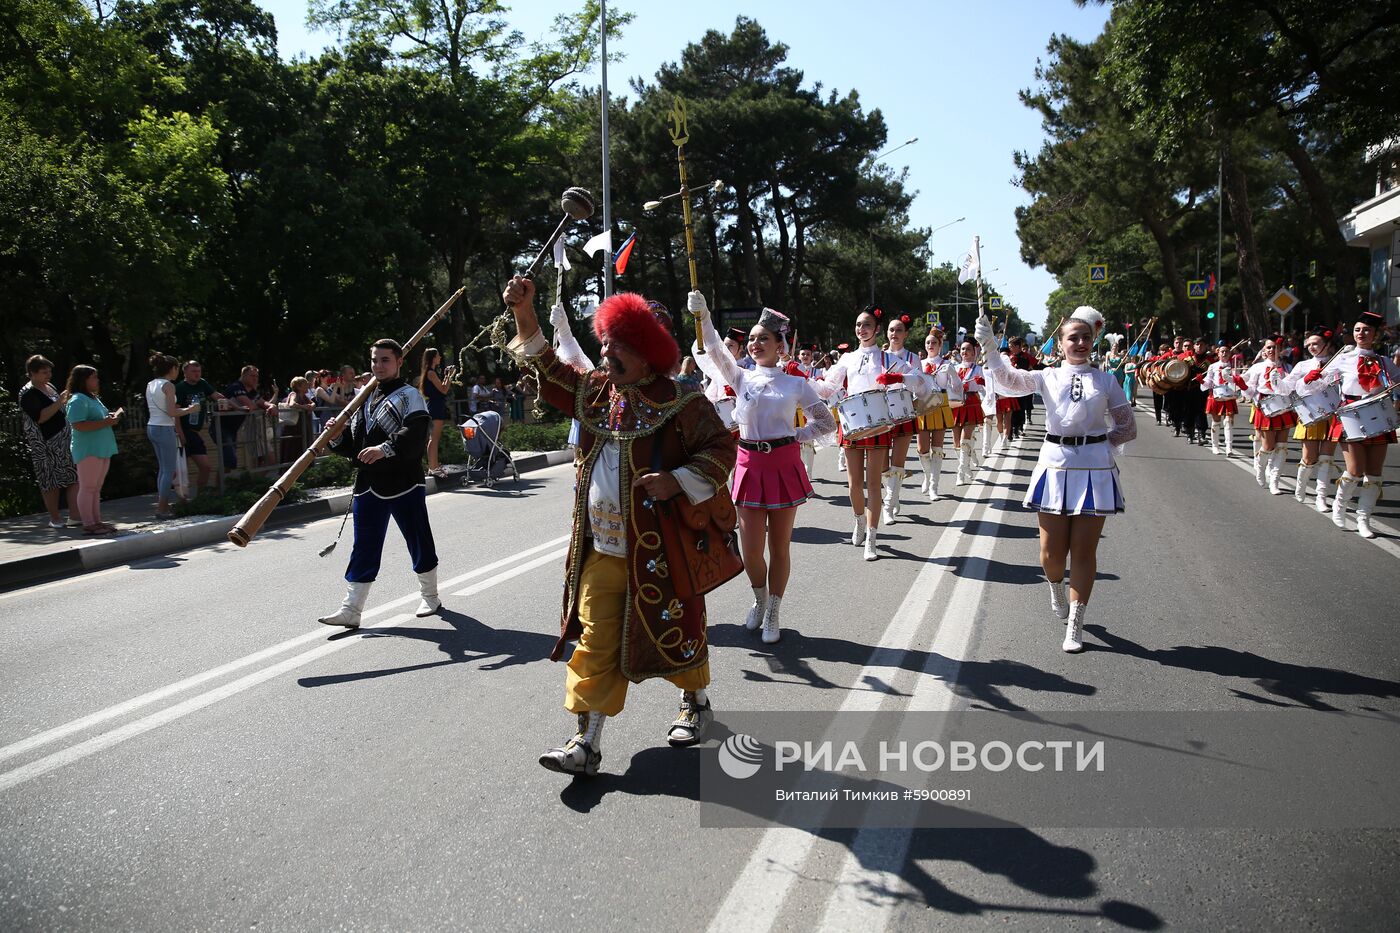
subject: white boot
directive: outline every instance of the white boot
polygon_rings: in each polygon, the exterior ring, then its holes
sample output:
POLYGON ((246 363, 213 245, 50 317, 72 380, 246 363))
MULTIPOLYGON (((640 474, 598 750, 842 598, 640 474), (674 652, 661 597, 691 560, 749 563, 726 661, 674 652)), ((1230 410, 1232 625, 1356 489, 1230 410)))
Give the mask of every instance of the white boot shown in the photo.
POLYGON ((1383 480, 1381 476, 1366 476, 1361 484, 1356 508, 1357 524, 1357 532, 1361 537, 1369 539, 1376 537, 1376 533, 1371 529, 1370 520, 1372 512, 1379 500, 1382 492, 1383 480))
POLYGON ((1300 503, 1305 502, 1307 490, 1317 465, 1311 465, 1300 462, 1296 475, 1294 497, 1300 503))
POLYGON ((416 617, 424 617, 435 614, 442 606, 438 593, 437 568, 417 575, 420 588, 420 602, 415 612, 416 617))
POLYGON ((1082 641, 1084 620, 1086 605, 1078 601, 1070 602, 1068 621, 1062 648, 1065 652, 1072 653, 1082 651, 1083 647, 1082 641))
POLYGON ((745 623, 745 628, 750 631, 757 629, 762 622, 768 599, 768 588, 764 587, 751 587, 754 598, 754 604, 748 611, 745 623))
POLYGON ((855 514, 854 519, 853 530, 850 541, 852 545, 859 546, 865 541, 866 524, 863 514, 855 514))
POLYGON ((764 644, 773 644, 778 642, 781 636, 779 618, 780 608, 782 597, 774 595, 769 597, 766 610, 762 620, 762 632, 761 637, 764 644))
POLYGON ((928 497, 930 502, 936 502, 939 498, 939 484, 942 466, 945 456, 941 449, 930 453, 931 464, 928 475, 928 497))
POLYGON ((1345 529, 1345 514, 1349 500, 1359 481, 1358 479, 1344 470, 1337 482, 1337 489, 1332 504, 1332 521, 1339 528, 1345 529))
POLYGON ((838 471, 845 472, 847 468, 847 462, 846 449, 843 447, 838 449, 838 471))
POLYGON ((1207 424, 1210 446, 1213 454, 1218 455, 1222 453, 1218 437, 1220 431, 1221 423, 1212 419, 1207 424))
POLYGON ((892 500, 892 514, 897 517, 902 514, 902 485, 908 475, 908 471, 902 467, 891 470, 894 476, 891 492, 892 500))
POLYGON ((1281 471, 1286 455, 1286 448, 1278 447, 1269 454, 1267 471, 1269 492, 1273 495, 1281 495, 1285 491, 1280 487, 1281 471))
POLYGON ((994 430, 989 423, 984 421, 982 428, 982 433, 981 454, 979 460, 979 467, 990 456, 992 451, 994 430))
POLYGON ((347 593, 337 613, 317 619, 319 623, 335 626, 341 626, 351 629, 356 629, 360 626, 361 617, 372 583, 368 582, 352 582, 347 584, 347 593))
POLYGON ((873 527, 867 529, 864 548, 864 561, 871 561, 877 560, 879 556, 876 549, 877 529, 873 527))
POLYGON ((922 471, 922 478, 919 492, 927 494, 929 490, 932 479, 933 463, 933 453, 918 453, 918 456, 922 471))
POLYGON ((897 470, 892 469, 884 472, 881 478, 881 484, 883 496, 882 509, 882 519, 885 524, 892 524, 896 516, 895 511, 899 478, 897 470))
POLYGON ((1233 455, 1234 435, 1233 421, 1228 418, 1223 420, 1222 424, 1223 428, 1224 448, 1224 454, 1227 458, 1233 455))
POLYGON ((1330 489, 1333 461, 1327 457, 1322 457, 1317 465, 1317 475, 1315 491, 1315 508, 1320 513, 1325 513, 1330 509, 1326 497, 1330 489))
POLYGON ((959 468, 960 474, 959 485, 970 485, 973 481, 976 467, 974 462, 975 454, 974 442, 970 439, 965 439, 960 449, 959 460, 959 468))
POLYGON ((550 749, 540 756, 539 763, 546 768, 559 773, 595 776, 601 764, 601 733, 607 716, 599 712, 590 711, 578 714, 578 732, 562 746, 550 749))
POLYGON ((1261 449, 1256 448, 1254 456, 1255 476, 1257 484, 1262 487, 1266 486, 1267 478, 1267 471, 1269 454, 1261 449))
POLYGON ((1049 583, 1050 593, 1050 604, 1052 613, 1060 619, 1067 619, 1070 611, 1062 581, 1053 581, 1049 583))
POLYGON ((815 447, 812 443, 802 443, 800 446, 800 453, 803 464, 809 478, 814 477, 814 469, 815 447))

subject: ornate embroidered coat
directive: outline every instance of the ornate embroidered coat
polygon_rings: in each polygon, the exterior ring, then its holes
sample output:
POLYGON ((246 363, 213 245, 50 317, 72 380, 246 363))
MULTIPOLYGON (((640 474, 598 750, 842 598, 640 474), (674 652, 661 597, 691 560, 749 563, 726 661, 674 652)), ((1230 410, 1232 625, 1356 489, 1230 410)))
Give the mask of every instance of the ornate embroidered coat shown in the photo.
POLYGON ((625 387, 615 387, 602 369, 581 374, 547 349, 529 361, 538 373, 541 399, 572 416, 581 424, 577 479, 560 636, 550 658, 559 660, 567 641, 579 638, 578 600, 581 569, 592 542, 588 522, 588 495, 594 467, 605 443, 613 439, 619 443, 621 500, 627 545, 629 574, 621 643, 621 672, 632 682, 680 673, 700 666, 708 659, 704 597, 681 601, 676 597, 660 535, 661 514, 641 488, 631 487, 635 476, 652 471, 658 447, 661 471, 685 467, 717 489, 724 485, 736 461, 736 444, 711 404, 700 392, 681 390, 667 376, 625 387))

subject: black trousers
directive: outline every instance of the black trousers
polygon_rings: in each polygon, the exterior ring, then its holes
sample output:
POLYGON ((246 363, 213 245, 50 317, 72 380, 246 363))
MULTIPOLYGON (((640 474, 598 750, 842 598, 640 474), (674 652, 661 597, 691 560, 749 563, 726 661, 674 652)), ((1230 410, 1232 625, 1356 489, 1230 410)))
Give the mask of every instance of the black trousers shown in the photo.
POLYGON ((1159 423, 1163 422, 1164 409, 1164 405, 1166 397, 1163 393, 1152 392, 1155 420, 1159 423))

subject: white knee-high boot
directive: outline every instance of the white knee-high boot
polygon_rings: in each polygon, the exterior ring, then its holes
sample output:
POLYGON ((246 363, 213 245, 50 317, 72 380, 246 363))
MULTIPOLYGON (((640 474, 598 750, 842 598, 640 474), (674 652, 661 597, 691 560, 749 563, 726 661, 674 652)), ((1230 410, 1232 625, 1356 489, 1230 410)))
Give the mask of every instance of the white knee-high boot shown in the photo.
POLYGON ((881 484, 883 493, 882 512, 883 521, 887 524, 892 523, 896 516, 896 503, 899 485, 899 471, 895 469, 885 471, 882 475, 881 484))
POLYGON ((920 493, 928 493, 930 485, 933 466, 933 454, 920 452, 918 456, 922 470, 922 478, 920 488, 920 493))
POLYGON ((1308 488, 1317 467, 1316 463, 1311 465, 1299 462, 1296 477, 1296 487, 1294 493, 1295 500, 1301 503, 1305 501, 1308 488))
POLYGON ((1281 446, 1270 452, 1268 459, 1268 483, 1270 494, 1279 495, 1283 493, 1280 483, 1281 470, 1286 458, 1286 449, 1281 446))
POLYGON ((1221 451, 1218 435, 1220 434, 1220 429, 1221 423, 1211 418, 1207 425, 1210 446, 1213 454, 1219 455, 1221 451))
POLYGON ((942 466, 946 455, 942 449, 931 452, 930 457, 931 466, 929 467, 927 492, 930 502, 938 501, 939 495, 939 484, 942 466))
POLYGON ((973 444, 970 439, 966 439, 959 445, 958 474, 957 485, 967 485, 972 482, 973 470, 973 444))
POLYGON ((1345 529, 1345 515, 1348 503, 1360 480, 1344 470, 1337 482, 1337 489, 1332 504, 1332 520, 1337 527, 1345 529))
POLYGON ((1263 488, 1266 484, 1269 453, 1264 451, 1256 445, 1254 456, 1255 476, 1257 484, 1263 488))
POLYGON ((1331 477, 1333 462, 1330 457, 1323 456, 1317 465, 1317 474, 1315 490, 1315 507, 1318 512, 1326 512, 1330 508, 1326 497, 1330 491, 1331 477))
POLYGON ((1360 536, 1368 539, 1376 537, 1376 533, 1372 529, 1370 525, 1371 515, 1381 496, 1383 483, 1383 477, 1367 475, 1361 484, 1356 508, 1357 524, 1357 531, 1360 536))
POLYGON ((982 428, 982 434, 981 455, 979 459, 979 465, 990 456, 993 447, 994 421, 988 420, 984 420, 982 428))
POLYGON ((1226 417, 1222 422, 1224 443, 1224 454, 1227 458, 1233 455, 1234 433, 1233 419, 1226 417))

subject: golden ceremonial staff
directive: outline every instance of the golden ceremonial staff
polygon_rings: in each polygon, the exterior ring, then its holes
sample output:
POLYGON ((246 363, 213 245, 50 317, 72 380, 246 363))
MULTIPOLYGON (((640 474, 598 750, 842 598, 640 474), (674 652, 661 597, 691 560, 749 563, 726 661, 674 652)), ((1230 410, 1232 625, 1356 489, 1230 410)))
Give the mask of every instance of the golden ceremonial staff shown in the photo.
MULTIPOLYGON (((677 96, 668 114, 669 124, 668 130, 673 143, 676 147, 680 181, 680 197, 682 205, 690 285, 692 291, 698 291, 698 276, 694 242, 692 212, 684 146, 689 141, 686 105, 682 97, 677 96)), ((696 326, 696 342, 701 354, 705 353, 703 336, 698 320, 696 326)))

